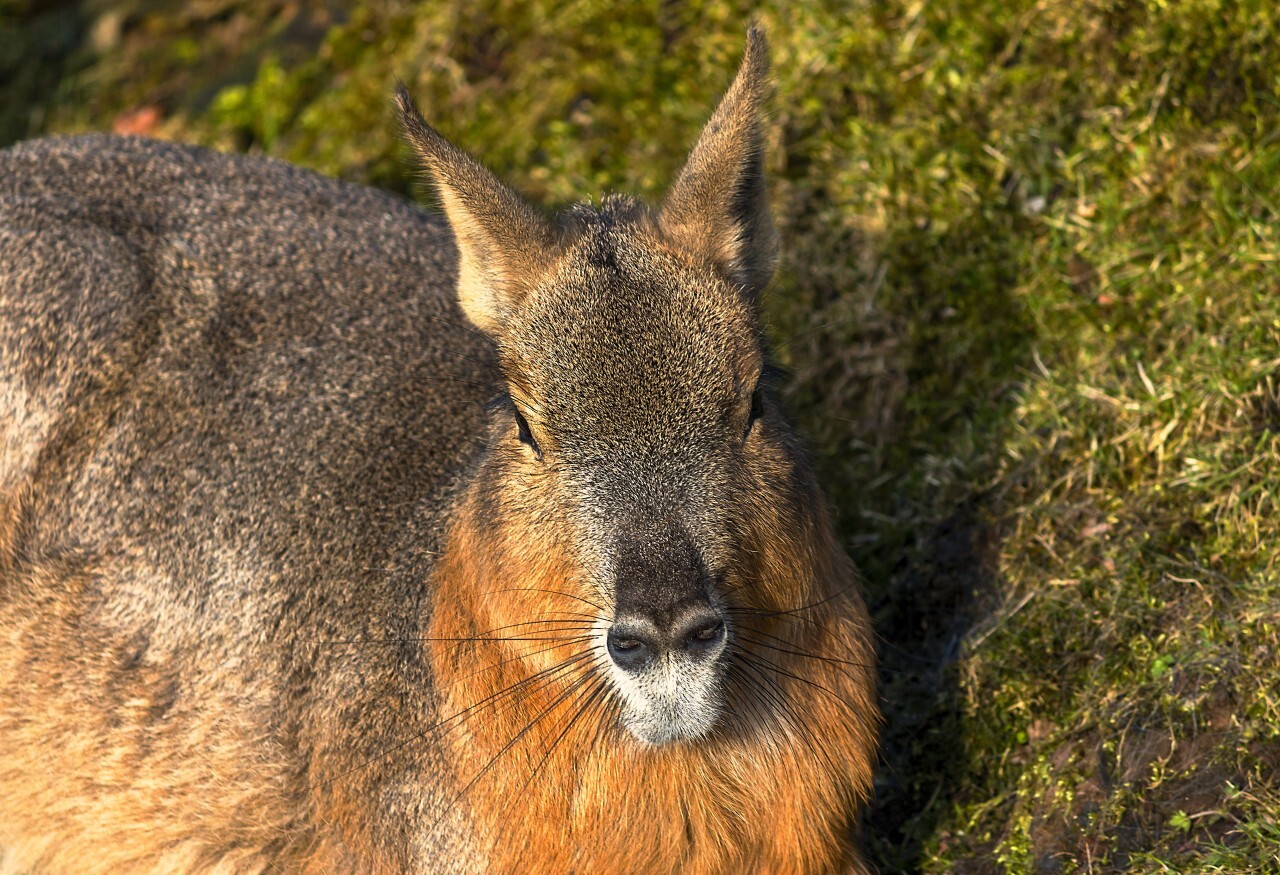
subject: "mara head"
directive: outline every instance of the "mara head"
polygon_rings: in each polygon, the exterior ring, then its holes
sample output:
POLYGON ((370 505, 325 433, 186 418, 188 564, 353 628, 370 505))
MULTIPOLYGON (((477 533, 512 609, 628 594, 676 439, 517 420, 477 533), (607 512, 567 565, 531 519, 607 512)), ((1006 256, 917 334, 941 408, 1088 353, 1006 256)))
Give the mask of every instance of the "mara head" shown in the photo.
POLYGON ((495 342, 506 392, 492 407, 487 451, 470 488, 471 525, 492 563, 478 589, 538 592, 543 602, 476 621, 475 628, 559 629, 616 708, 617 722, 643 744, 658 746, 704 738, 731 719, 734 673, 752 670, 733 659, 759 642, 791 640, 768 622, 830 595, 833 562, 823 502, 771 392, 769 362, 759 317, 759 295, 772 276, 776 245, 762 172, 761 106, 768 88, 768 50, 762 32, 752 30, 740 70, 659 208, 621 196, 572 208, 550 223, 480 165, 425 124, 403 87, 397 94, 402 123, 439 194, 459 249, 458 297, 466 316, 495 342))

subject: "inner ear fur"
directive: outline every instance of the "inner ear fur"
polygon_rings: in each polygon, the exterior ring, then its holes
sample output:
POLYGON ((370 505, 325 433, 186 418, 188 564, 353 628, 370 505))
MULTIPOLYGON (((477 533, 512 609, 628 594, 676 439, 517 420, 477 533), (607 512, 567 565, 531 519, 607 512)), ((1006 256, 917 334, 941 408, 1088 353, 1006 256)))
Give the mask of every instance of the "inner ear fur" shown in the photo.
POLYGON ((752 27, 748 33, 745 55, 733 83, 708 122, 661 207, 658 221, 666 237, 689 253, 708 260, 730 280, 756 297, 772 277, 777 248, 776 235, 769 212, 763 167, 764 151, 761 110, 769 91, 769 58, 767 38, 760 27, 752 27))
POLYGON ((399 119, 407 140, 423 164, 439 196, 444 211, 454 234, 459 256, 457 297, 468 318, 479 328, 495 336, 507 317, 554 261, 555 235, 550 223, 478 161, 455 146, 425 122, 404 84, 397 84, 395 95, 399 119))

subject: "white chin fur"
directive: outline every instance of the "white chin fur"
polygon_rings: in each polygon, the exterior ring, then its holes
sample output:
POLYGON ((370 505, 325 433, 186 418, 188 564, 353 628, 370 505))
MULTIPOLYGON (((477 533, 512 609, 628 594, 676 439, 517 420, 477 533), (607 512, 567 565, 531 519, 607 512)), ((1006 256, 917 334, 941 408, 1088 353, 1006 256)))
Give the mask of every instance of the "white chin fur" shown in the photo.
POLYGON ((693 740, 703 737, 714 727, 722 707, 719 660, 693 663, 678 654, 657 660, 645 670, 637 673, 629 673, 611 664, 611 679, 622 703, 621 723, 641 742, 654 745, 693 740))
POLYGON ((636 709, 628 702, 622 714, 622 724, 637 740, 650 745, 659 746, 679 741, 692 741, 704 737, 715 724, 719 711, 718 704, 711 704, 704 700, 680 711, 664 711, 658 708, 636 709))

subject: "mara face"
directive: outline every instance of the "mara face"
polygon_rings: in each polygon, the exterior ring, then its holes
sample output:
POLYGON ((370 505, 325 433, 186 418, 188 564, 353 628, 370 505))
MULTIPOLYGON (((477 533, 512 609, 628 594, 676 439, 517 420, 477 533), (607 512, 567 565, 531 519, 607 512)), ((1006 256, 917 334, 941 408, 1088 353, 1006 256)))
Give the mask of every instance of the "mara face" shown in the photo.
POLYGON ((775 242, 765 200, 758 115, 768 74, 764 37, 753 31, 742 67, 659 208, 616 196, 548 221, 423 122, 406 93, 399 92, 402 123, 434 181, 458 244, 458 299, 469 320, 495 342, 505 392, 491 406, 486 448, 460 502, 433 578, 431 655, 444 739, 461 792, 488 833, 494 870, 523 871, 529 860, 566 871, 795 872, 860 871, 847 831, 856 806, 869 792, 876 722, 871 637, 851 565, 833 536, 820 492, 770 392, 770 369, 759 318, 759 296, 772 275, 775 242))
POLYGON ((722 709, 727 649, 736 632, 731 610, 753 600, 743 560, 753 493, 789 493, 788 483, 773 483, 779 458, 788 455, 767 399, 765 361, 752 299, 669 244, 641 207, 616 199, 597 210, 577 210, 573 235, 555 269, 532 289, 504 327, 499 352, 510 395, 494 414, 494 473, 515 513, 539 515, 568 532, 575 583, 584 601, 598 606, 588 642, 618 699, 623 726, 649 745, 696 738, 710 731, 722 709))
MULTIPOLYGON (((597 725, 608 719, 643 749, 664 749, 747 735, 780 718, 811 747, 816 722, 802 712, 813 690, 787 688, 796 678, 832 695, 837 726, 868 745, 874 718, 865 625, 849 589, 853 571, 832 538, 819 490, 769 392, 770 371, 758 314, 760 293, 772 276, 775 241, 765 199, 759 109, 766 89, 767 61, 763 37, 753 32, 742 68, 659 209, 620 196, 571 210, 551 223, 423 122, 404 90, 398 94, 404 128, 435 183, 459 249, 458 297, 467 318, 495 341, 506 392, 491 408, 487 450, 470 487, 439 582, 453 580, 457 595, 440 602, 471 605, 442 638, 489 639, 499 630, 521 630, 499 654, 473 659, 473 672, 492 671, 527 701, 534 690, 565 689, 517 730, 522 737, 556 709, 588 711, 597 725), (806 676, 844 662, 853 673, 813 683, 806 676)), ((462 665, 452 650, 438 657, 442 675, 462 665)), ((472 709, 480 697, 470 691, 455 705, 472 709)))

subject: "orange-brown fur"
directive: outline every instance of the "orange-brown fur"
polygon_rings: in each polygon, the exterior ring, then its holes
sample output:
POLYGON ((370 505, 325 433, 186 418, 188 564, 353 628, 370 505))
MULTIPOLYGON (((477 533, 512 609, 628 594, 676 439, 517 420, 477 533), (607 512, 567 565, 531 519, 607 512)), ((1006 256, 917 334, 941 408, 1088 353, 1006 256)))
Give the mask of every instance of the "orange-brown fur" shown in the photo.
POLYGON ((525 509, 496 533, 489 518, 482 530, 467 509, 459 516, 434 582, 442 598, 431 628, 431 658, 444 687, 444 715, 463 715, 440 729, 452 749, 459 799, 490 832, 486 842, 493 871, 610 871, 704 873, 808 873, 862 871, 849 843, 850 814, 869 791, 874 752, 873 650, 867 618, 853 592, 853 569, 835 543, 820 504, 811 520, 782 519, 776 508, 763 503, 751 508, 751 542, 759 550, 743 575, 761 585, 734 606, 767 614, 746 620, 742 632, 753 636, 791 712, 785 719, 760 717, 777 699, 750 708, 740 688, 726 730, 701 744, 648 748, 608 723, 608 707, 569 686, 592 671, 589 659, 545 683, 528 680, 586 648, 567 639, 579 633, 575 621, 600 596, 577 582, 566 548, 521 519, 540 518, 525 509), (799 652, 827 657, 831 662, 800 656, 799 652), (507 572, 520 568, 517 582, 507 572))
POLYGON ((105 873, 135 871, 196 871, 215 865, 225 872, 261 872, 266 862, 256 851, 268 842, 279 842, 288 818, 285 800, 265 791, 280 764, 244 759, 253 742, 245 738, 238 707, 226 707, 224 721, 213 723, 182 713, 171 714, 179 739, 155 729, 154 714, 170 708, 178 667, 154 649, 135 666, 131 685, 121 689, 110 675, 113 664, 130 660, 137 643, 107 636, 93 619, 73 607, 98 576, 113 573, 109 565, 72 558, 24 573, 16 585, 32 593, 0 611, 0 625, 9 641, 0 650, 0 733, 7 741, 0 769, 9 831, 51 837, 41 843, 12 842, 7 863, 18 871, 105 873), (55 652, 41 646, 51 622, 71 631, 84 649, 64 675, 55 652), (202 846, 221 845, 228 834, 244 850, 212 860, 203 858, 202 846), (117 693, 119 706, 107 710, 81 691, 95 687, 117 693), (24 777, 35 772, 49 777, 41 782, 24 777), (152 757, 148 747, 164 752, 152 757))

